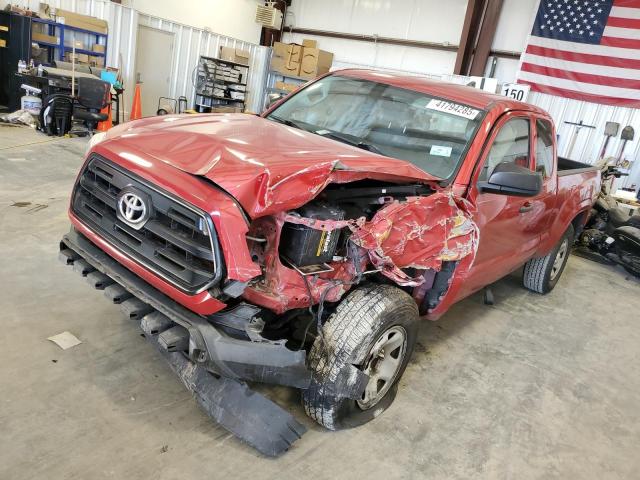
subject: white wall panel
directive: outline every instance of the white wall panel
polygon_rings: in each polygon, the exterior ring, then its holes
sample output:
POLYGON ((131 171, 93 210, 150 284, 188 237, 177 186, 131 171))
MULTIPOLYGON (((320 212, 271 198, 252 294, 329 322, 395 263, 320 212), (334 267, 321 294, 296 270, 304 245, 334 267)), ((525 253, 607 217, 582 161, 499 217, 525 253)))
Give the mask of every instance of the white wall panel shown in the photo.
MULTIPOLYGON (((355 34, 374 35, 411 40, 458 44, 466 10, 467 0, 326 0, 322 2, 311 0, 295 0, 289 9, 285 22, 287 26, 355 34)), ((377 67, 428 73, 452 73, 455 62, 456 53, 436 50, 321 37, 317 37, 320 48, 335 53, 334 65, 369 65, 377 67)), ((300 41, 303 36, 285 33, 284 42, 300 41)), ((304 38, 315 38, 308 35, 304 38)))
POLYGON ((141 13, 157 17, 169 19, 176 22, 204 29, 209 29, 213 31, 249 42, 258 43, 260 38, 261 26, 254 21, 256 6, 262 2, 258 0, 187 0, 179 4, 171 1, 151 0, 130 0, 129 5, 141 13))

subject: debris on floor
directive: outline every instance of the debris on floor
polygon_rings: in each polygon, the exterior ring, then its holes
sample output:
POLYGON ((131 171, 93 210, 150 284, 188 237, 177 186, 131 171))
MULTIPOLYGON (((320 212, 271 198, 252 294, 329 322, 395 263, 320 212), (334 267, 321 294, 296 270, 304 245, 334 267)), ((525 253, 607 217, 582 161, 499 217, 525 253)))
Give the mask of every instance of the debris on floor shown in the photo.
POLYGON ((64 350, 66 350, 82 343, 77 337, 68 331, 65 331, 61 333, 47 338, 49 340, 53 342, 57 345, 64 350))
POLYGON ((35 116, 30 113, 26 110, 18 110, 12 113, 4 114, 0 115, 0 122, 12 124, 26 125, 35 128, 38 126, 38 122, 35 116))

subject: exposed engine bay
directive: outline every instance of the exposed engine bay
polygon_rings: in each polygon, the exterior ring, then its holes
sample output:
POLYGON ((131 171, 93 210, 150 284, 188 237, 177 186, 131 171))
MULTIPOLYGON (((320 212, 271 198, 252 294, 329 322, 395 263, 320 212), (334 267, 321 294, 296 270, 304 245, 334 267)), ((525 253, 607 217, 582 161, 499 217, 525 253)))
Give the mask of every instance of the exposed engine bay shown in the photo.
POLYGON ((313 200, 298 209, 258 218, 252 222, 247 238, 252 259, 261 267, 263 275, 252 280, 243 292, 242 298, 279 316, 278 325, 300 313, 310 312, 317 317, 331 310, 331 303, 339 301, 351 287, 365 281, 395 284, 414 296, 423 315, 435 308, 446 291, 457 267, 467 268, 471 265, 478 243, 477 227, 471 219, 465 202, 446 191, 435 191, 427 185, 398 185, 366 180, 347 184, 331 184, 313 200), (314 314, 310 308, 317 303, 318 311, 314 314))

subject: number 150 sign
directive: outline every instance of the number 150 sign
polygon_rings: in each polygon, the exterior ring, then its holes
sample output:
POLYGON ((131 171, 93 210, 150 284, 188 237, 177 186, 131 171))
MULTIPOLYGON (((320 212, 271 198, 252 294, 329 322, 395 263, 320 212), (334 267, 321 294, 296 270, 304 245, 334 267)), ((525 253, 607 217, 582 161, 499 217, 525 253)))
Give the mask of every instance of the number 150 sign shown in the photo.
POLYGON ((512 83, 507 83, 502 85, 502 89, 501 91, 502 95, 509 97, 515 100, 525 102, 529 93, 530 89, 530 85, 524 85, 512 83))

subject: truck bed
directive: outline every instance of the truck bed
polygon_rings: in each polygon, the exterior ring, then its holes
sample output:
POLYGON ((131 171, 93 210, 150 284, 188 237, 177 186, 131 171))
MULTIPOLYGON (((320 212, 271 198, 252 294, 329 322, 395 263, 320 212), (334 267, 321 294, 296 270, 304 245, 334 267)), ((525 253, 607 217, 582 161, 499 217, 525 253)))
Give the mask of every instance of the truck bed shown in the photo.
POLYGON ((598 170, 595 166, 561 157, 558 157, 558 176, 564 176, 568 175, 588 172, 598 170))

